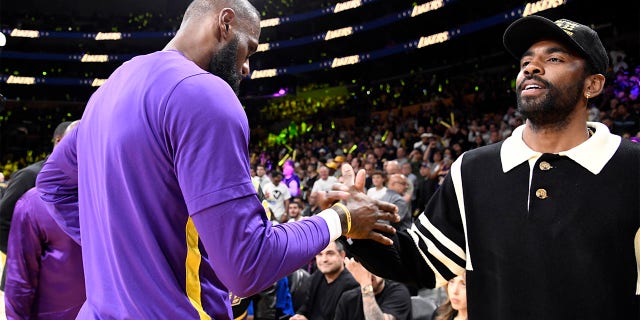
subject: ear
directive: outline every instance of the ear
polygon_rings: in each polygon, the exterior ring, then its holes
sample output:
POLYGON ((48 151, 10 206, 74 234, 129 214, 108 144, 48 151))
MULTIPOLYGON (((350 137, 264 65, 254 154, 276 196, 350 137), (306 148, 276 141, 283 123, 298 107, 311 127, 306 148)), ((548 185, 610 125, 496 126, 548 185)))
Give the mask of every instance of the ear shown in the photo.
POLYGON ((600 74, 593 75, 589 75, 585 81, 585 90, 584 94, 587 99, 595 97, 599 95, 604 89, 605 79, 604 75, 600 74))
POLYGON ((229 8, 225 8, 220 11, 218 21, 218 28, 221 35, 221 38, 226 40, 229 36, 229 29, 230 31, 232 21, 235 19, 235 12, 233 9, 229 8))

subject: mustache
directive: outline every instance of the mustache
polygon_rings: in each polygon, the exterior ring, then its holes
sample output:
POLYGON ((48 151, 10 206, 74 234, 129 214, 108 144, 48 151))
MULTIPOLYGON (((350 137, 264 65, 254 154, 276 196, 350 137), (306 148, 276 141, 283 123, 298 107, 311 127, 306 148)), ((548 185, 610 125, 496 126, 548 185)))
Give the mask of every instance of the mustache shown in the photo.
POLYGON ((520 83, 518 83, 516 87, 518 91, 521 91, 522 90, 522 86, 524 82, 530 80, 534 80, 543 84, 548 88, 553 86, 548 82, 537 75, 531 75, 529 76, 525 76, 520 83))

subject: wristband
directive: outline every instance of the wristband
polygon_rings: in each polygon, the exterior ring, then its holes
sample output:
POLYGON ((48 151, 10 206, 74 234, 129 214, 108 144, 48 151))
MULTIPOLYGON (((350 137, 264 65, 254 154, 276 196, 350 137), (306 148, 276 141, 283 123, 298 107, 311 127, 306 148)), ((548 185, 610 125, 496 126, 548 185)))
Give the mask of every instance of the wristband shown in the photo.
POLYGON ((339 202, 337 202, 333 205, 336 206, 337 206, 342 209, 342 210, 345 214, 347 222, 347 233, 349 233, 351 228, 351 216, 350 212, 345 205, 339 202))

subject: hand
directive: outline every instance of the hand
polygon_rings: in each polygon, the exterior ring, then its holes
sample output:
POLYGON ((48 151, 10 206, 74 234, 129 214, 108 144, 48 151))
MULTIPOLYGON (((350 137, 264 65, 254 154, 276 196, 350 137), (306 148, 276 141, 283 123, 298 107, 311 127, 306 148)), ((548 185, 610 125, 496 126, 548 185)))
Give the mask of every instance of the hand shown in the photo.
POLYGON ((304 315, 296 314, 289 319, 291 320, 308 320, 304 315))
POLYGON ((326 209, 338 201, 347 199, 350 197, 350 193, 344 188, 340 189, 322 192, 315 192, 317 199, 316 201, 322 210, 326 209))
POLYGON ((398 210, 396 206, 390 203, 373 199, 367 196, 364 192, 364 187, 366 176, 365 170, 361 169, 356 176, 352 167, 348 164, 343 164, 342 168, 343 184, 334 184, 334 190, 347 191, 351 195, 347 199, 343 199, 343 203, 351 213, 351 229, 343 235, 355 239, 371 239, 386 245, 390 245, 394 243, 388 238, 382 235, 380 232, 391 233, 395 233, 395 229, 383 220, 394 222, 400 221, 400 217, 397 213, 398 210))
POLYGON ((352 258, 345 258, 345 266, 346 268, 360 285, 361 287, 372 284, 371 273, 363 267, 360 263, 356 261, 352 258))

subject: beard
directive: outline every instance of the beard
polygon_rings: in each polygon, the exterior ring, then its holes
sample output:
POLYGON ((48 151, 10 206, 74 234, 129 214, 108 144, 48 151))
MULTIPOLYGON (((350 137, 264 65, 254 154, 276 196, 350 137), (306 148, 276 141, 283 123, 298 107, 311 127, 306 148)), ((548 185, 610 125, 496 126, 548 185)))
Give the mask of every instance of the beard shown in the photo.
POLYGON ((565 126, 569 122, 576 107, 582 96, 584 77, 574 82, 559 88, 546 81, 543 80, 536 76, 533 76, 536 80, 544 84, 547 89, 546 95, 535 97, 521 97, 522 90, 519 86, 516 92, 517 98, 517 108, 524 118, 529 120, 533 127, 543 128, 559 129, 565 126))
POLYGON ((237 95, 239 94, 240 82, 242 78, 238 71, 236 65, 239 38, 234 38, 230 43, 219 50, 212 58, 209 65, 209 72, 219 77, 230 85, 230 86, 237 95))

